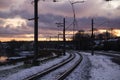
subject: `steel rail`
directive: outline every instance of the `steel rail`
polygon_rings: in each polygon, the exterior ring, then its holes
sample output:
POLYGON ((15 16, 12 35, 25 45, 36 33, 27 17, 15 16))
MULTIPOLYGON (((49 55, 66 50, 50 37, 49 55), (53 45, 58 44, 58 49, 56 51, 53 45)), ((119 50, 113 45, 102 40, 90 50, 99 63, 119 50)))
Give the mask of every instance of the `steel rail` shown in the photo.
POLYGON ((114 52, 99 52, 95 51, 95 54, 104 55, 112 57, 116 57, 120 58, 120 54, 114 54, 114 52))
MULTIPOLYGON (((99 55, 104 55, 112 57, 116 57, 120 58, 120 54, 114 54, 117 52, 112 52, 102 51, 100 52, 94 51, 94 54, 99 55)), ((90 51, 83 51, 86 52, 90 53, 90 51)), ((119 53, 119 52, 118 51, 118 53, 119 53)))
POLYGON ((80 57, 79 60, 76 61, 75 64, 66 71, 61 75, 56 78, 56 80, 64 80, 68 75, 69 77, 70 72, 71 74, 72 72, 81 62, 83 58, 81 54, 77 52, 78 53, 80 57))
POLYGON ((57 69, 66 64, 75 58, 75 54, 70 54, 70 56, 66 59, 58 64, 55 65, 50 67, 45 70, 35 74, 24 79, 22 80, 35 80, 53 71, 57 69))

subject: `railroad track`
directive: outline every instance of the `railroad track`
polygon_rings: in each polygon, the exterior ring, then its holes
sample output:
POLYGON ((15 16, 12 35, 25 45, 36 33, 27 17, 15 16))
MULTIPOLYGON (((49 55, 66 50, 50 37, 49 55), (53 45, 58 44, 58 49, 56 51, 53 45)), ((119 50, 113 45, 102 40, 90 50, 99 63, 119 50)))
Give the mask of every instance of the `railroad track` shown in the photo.
POLYGON ((60 75, 55 79, 58 80, 63 80, 76 68, 81 62, 83 58, 81 54, 79 54, 80 58, 74 63, 76 64, 72 66, 61 75, 60 75))
POLYGON ((104 52, 106 51, 103 52, 95 51, 95 54, 100 54, 112 57, 116 57, 120 58, 120 54, 115 54, 112 52, 104 52))
MULTIPOLYGON (((100 55, 104 55, 112 57, 120 58, 120 54, 118 54, 120 52, 117 52, 117 55, 115 52, 102 51, 94 51, 94 54, 100 55)), ((91 51, 85 51, 83 52, 91 53, 91 51)))
MULTIPOLYGON (((43 78, 48 75, 51 75, 51 73, 55 73, 56 74, 55 72, 57 72, 58 75, 52 76, 55 78, 51 80, 55 80, 62 80, 66 78, 79 64, 82 60, 82 56, 81 55, 77 53, 73 54, 71 53, 70 57, 62 62, 53 66, 52 66, 49 68, 45 70, 33 75, 26 78, 23 80, 42 80, 42 78, 43 78), (58 74, 59 73, 59 69, 61 69, 67 65, 69 64, 69 66, 74 59, 74 64, 69 67, 67 67, 66 66, 67 70, 63 70, 62 73, 58 74), (76 59, 77 56, 77 61, 76 59), (78 57, 79 55, 79 59, 78 57)), ((43 80, 47 80, 47 79, 45 79, 43 80)), ((49 80, 51 79, 48 79, 48 80, 49 80)))

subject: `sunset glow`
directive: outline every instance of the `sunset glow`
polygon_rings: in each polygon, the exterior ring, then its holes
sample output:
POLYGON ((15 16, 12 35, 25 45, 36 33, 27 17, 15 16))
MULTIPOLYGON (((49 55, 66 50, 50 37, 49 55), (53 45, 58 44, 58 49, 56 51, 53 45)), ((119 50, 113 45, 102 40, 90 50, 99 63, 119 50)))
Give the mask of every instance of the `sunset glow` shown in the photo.
MULTIPOLYGON (((119 37, 120 35, 120 29, 114 29, 113 31, 112 29, 112 34, 113 34, 119 37)), ((101 33, 106 32, 106 29, 99 29, 98 32, 101 33)), ((108 29, 107 31, 111 33, 110 29, 109 31, 108 29)))
POLYGON ((106 32, 106 30, 104 29, 99 29, 98 32, 101 33, 106 32))
MULTIPOLYGON (((34 34, 24 34, 26 35, 20 35, 22 36, 18 38, 17 36, 16 38, 14 37, 15 38, 10 37, 6 38, 8 37, 2 38, 0 38, 1 41, 3 41, 1 42, 14 40, 19 41, 33 41, 34 39, 34 34), (23 38, 21 37, 23 36, 23 38)), ((41 33, 39 36, 39 39, 37 40, 42 41, 58 41, 58 36, 56 33, 56 36, 46 37, 44 37, 41 33)), ((66 40, 70 41, 71 39, 72 41, 73 32, 72 31, 68 31, 66 34, 66 40)), ((112 34, 116 35, 116 36, 120 37, 120 29, 114 29, 113 31, 112 29, 112 34)), ((100 29, 96 32, 95 33, 95 34, 102 33, 106 32, 106 29, 100 29)), ((62 37, 64 35, 60 34, 62 35, 59 35, 59 41, 62 41, 63 40, 62 37)), ((90 34, 92 33, 88 31, 84 31, 86 32, 85 33, 90 34)), ((77 31, 74 32, 77 33, 77 31)), ((110 32, 110 31, 109 30, 109 32, 110 32)))
POLYGON ((114 34, 120 37, 120 30, 114 30, 114 34))
POLYGON ((0 62, 4 62, 9 58, 5 56, 0 56, 0 62))

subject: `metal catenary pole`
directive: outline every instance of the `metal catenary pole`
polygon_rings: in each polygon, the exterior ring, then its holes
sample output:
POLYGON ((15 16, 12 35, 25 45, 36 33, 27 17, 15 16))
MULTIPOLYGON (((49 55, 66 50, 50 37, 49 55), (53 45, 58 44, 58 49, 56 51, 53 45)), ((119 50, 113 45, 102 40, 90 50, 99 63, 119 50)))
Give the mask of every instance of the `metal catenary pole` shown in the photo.
POLYGON ((63 55, 65 55, 66 49, 66 44, 65 31, 65 18, 63 18, 63 39, 64 45, 63 43, 64 46, 63 51, 63 55))
POLYGON ((34 54, 33 65, 36 60, 37 60, 38 54, 38 0, 34 0, 34 19, 35 17, 34 22, 34 54))
POLYGON ((92 31, 91 37, 92 41, 92 50, 91 54, 94 55, 94 20, 92 18, 91 23, 91 25, 92 29, 91 27, 92 31))
MULTIPOLYGON (((36 63, 38 56, 38 1, 40 0, 34 0, 34 18, 28 19, 29 20, 34 20, 34 53, 33 64, 37 64, 36 63)), ((53 0, 53 2, 58 2, 55 0, 53 0)))
MULTIPOLYGON (((63 18, 63 22, 61 23, 56 23, 57 25, 57 27, 63 27, 63 35, 62 33, 63 37, 63 49, 62 47, 63 51, 63 55, 65 55, 66 49, 66 44, 65 31, 65 18, 63 18)), ((58 36, 60 35, 62 34, 58 34, 58 36)), ((59 40, 59 37, 58 38, 59 40)))

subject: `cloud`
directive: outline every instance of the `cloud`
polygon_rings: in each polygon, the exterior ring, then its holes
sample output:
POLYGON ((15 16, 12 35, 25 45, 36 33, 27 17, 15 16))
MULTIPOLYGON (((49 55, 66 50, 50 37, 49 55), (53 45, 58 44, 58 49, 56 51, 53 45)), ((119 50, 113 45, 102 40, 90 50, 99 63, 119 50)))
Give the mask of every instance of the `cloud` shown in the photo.
MULTIPOLYGON (((120 17, 119 11, 120 12, 119 8, 120 4, 117 4, 120 2, 115 1, 110 3, 109 5, 109 3, 104 1, 104 0, 88 0, 83 3, 80 3, 74 4, 75 9, 76 13, 76 16, 80 18, 85 17, 91 17, 95 16, 102 17, 113 18, 120 17)), ((63 0, 65 1, 60 1, 55 3, 51 2, 46 2, 40 1, 38 2, 39 8, 38 6, 39 12, 39 14, 51 14, 61 16, 65 16, 72 17, 73 15, 72 8, 68 0, 63 0)), ((31 15, 35 15, 33 14, 34 12, 34 4, 31 4, 31 1, 33 0, 26 1, 28 0, 22 0, 18 1, 14 0, 10 1, 4 1, 6 0, 0 2, 4 4, 3 8, 4 7, 3 9, 6 10, 6 7, 10 9, 8 10, 11 10, 11 13, 20 15, 26 17, 24 16, 28 16, 25 14, 31 15)))
MULTIPOLYGON (((20 37, 29 37, 24 35, 29 35, 33 34, 34 28, 34 21, 28 21, 29 18, 34 18, 34 4, 30 4, 32 0, 0 0, 0 37, 15 37, 16 35, 20 37), (4 26, 5 22, 7 22, 7 19, 13 19, 17 17, 18 16, 23 20, 25 20, 25 24, 24 22, 21 22, 21 25, 18 26, 18 25, 15 26, 12 24, 8 24, 4 26), (14 28, 12 27, 14 26, 14 28)), ((87 2, 74 4, 74 5, 78 26, 76 26, 76 30, 85 29, 90 29, 91 25, 91 18, 94 18, 95 22, 94 26, 97 28, 120 28, 120 6, 119 1, 115 1, 108 3, 103 0, 87 0, 85 1, 87 2), (100 26, 96 26, 102 23, 105 22, 107 22, 106 23, 100 26)), ((53 35, 57 35, 58 31, 58 30, 62 31, 62 28, 57 28, 56 22, 63 22, 63 17, 66 17, 66 23, 67 31, 72 31, 73 27, 73 25, 69 25, 73 23, 73 16, 72 7, 68 0, 58 0, 60 1, 55 3, 48 1, 50 2, 47 2, 39 1, 38 5, 39 5, 38 9, 39 13, 39 35, 44 36, 53 35)))
POLYGON ((7 11, 11 8, 8 8, 12 6, 11 5, 13 1, 14 0, 9 1, 5 0, 0 0, 0 11, 7 11))
MULTIPOLYGON (((113 18, 120 17, 120 13, 119 15, 120 10, 118 10, 118 8, 120 5, 120 4, 116 4, 120 2, 114 3, 116 2, 109 4, 110 3, 103 1, 105 0, 96 0, 98 1, 94 0, 87 0, 86 2, 82 3, 80 3, 74 4, 75 12, 76 12, 76 16, 80 18, 87 17, 100 17, 113 18)), ((39 13, 42 14, 49 14, 58 15, 72 17, 73 15, 72 8, 69 2, 70 1, 65 1, 63 2, 54 3, 44 2, 39 2, 39 13)))
POLYGON ((15 36, 16 34, 16 38, 18 35, 29 34, 33 33, 33 27, 29 27, 26 22, 27 21, 19 17, 14 17, 16 18, 7 18, 9 19, 0 18, 0 37, 6 37, 15 36))

